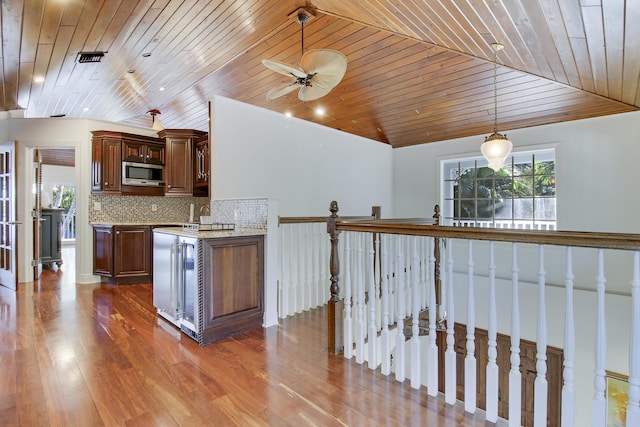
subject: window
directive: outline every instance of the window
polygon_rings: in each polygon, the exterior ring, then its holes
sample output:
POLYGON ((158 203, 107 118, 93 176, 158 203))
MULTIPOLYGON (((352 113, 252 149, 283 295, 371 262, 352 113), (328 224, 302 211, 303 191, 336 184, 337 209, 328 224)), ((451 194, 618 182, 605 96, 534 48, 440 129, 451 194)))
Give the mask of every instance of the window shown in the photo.
POLYGON ((443 224, 450 225, 484 227, 553 230, 556 226, 555 154, 553 150, 542 150, 531 153, 515 153, 508 158, 504 167, 496 172, 486 166, 487 162, 483 157, 448 161, 443 162, 444 203, 443 224))

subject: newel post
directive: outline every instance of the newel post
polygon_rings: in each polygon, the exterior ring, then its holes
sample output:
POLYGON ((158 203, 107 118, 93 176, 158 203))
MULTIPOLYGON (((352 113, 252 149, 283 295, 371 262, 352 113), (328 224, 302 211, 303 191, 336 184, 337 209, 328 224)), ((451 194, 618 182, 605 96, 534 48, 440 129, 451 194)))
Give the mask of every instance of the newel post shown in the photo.
POLYGON ((327 220, 327 231, 330 236, 331 247, 330 258, 330 279, 331 283, 330 288, 331 297, 328 303, 328 351, 332 354, 342 354, 344 345, 343 338, 343 314, 344 302, 340 297, 339 272, 339 263, 338 238, 339 232, 336 228, 336 222, 341 219, 337 216, 339 209, 336 201, 332 201, 329 209, 331 213, 327 220))

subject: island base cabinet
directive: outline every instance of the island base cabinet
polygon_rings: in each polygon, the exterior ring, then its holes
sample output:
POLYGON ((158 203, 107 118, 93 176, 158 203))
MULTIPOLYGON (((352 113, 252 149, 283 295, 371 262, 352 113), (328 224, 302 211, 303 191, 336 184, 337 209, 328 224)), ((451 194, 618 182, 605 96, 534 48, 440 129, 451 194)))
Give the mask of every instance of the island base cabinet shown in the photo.
POLYGON ((264 236, 241 236, 232 238, 214 239, 205 239, 202 244, 203 280, 202 318, 203 326, 201 341, 202 345, 251 329, 262 326, 263 319, 264 267, 264 236))

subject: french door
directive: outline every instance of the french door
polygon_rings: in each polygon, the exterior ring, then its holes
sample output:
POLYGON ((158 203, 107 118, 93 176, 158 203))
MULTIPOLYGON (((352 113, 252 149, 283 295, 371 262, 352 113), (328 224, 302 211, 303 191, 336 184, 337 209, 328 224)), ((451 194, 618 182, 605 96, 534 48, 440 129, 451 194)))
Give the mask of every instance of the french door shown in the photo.
POLYGON ((17 203, 16 196, 16 143, 14 141, 0 144, 0 285, 16 290, 18 281, 17 264, 17 233, 16 228, 19 223, 16 220, 16 207, 17 203))

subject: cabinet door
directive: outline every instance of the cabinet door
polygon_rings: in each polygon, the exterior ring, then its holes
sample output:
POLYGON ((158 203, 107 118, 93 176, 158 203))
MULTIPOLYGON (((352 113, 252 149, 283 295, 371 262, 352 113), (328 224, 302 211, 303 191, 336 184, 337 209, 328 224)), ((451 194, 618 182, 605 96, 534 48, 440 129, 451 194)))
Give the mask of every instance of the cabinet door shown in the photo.
POLYGON ((92 192, 100 192, 102 189, 102 166, 103 162, 102 157, 103 153, 102 146, 102 140, 94 138, 92 141, 92 168, 91 166, 92 175, 91 188, 92 192))
POLYGON ((124 278, 134 276, 146 276, 151 274, 151 232, 149 226, 115 226, 114 247, 114 277, 119 278, 124 278))
POLYGON ((102 178, 103 182, 101 191, 104 193, 120 193, 121 189, 121 144, 120 140, 106 139, 102 141, 102 178))
POLYGON ((150 144, 146 146, 146 156, 145 163, 164 165, 165 161, 165 149, 164 145, 158 145, 150 144))
POLYGON ((129 141, 122 141, 122 160, 125 161, 144 163, 145 161, 145 145, 141 143, 137 142, 129 141))
POLYGON ((192 196, 193 188, 192 145, 192 138, 166 138, 167 161, 165 169, 166 179, 165 196, 192 196))
POLYGON ((93 274, 111 277, 113 273, 113 226, 94 226, 93 231, 93 251, 94 255, 93 260, 93 274))
POLYGON ((209 148, 208 139, 203 139, 198 141, 195 146, 195 157, 194 180, 194 196, 201 196, 205 197, 208 196, 209 178, 210 174, 209 169, 209 148))
POLYGON ((264 262, 263 236, 244 236, 231 238, 204 239, 202 246, 202 263, 203 267, 202 300, 203 342, 210 342, 249 329, 261 326, 263 314, 264 262))

